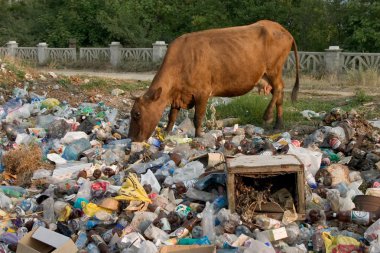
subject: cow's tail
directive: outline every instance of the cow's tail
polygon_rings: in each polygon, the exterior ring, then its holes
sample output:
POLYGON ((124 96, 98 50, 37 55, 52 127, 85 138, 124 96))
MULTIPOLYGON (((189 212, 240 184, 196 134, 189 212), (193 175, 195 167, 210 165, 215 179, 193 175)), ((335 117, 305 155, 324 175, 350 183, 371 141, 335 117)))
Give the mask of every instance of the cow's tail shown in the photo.
POLYGON ((293 45, 292 45, 294 52, 295 57, 295 61, 296 77, 295 84, 292 91, 291 98, 292 102, 295 102, 297 99, 299 88, 299 61, 297 47, 295 40, 293 38, 293 45))

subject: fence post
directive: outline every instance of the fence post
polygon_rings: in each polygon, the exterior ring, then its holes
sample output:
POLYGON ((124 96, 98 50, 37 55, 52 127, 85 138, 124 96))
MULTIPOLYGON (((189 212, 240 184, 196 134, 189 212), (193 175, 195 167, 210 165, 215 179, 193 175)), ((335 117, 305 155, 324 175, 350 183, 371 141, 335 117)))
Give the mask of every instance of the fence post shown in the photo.
POLYGON ((110 47, 110 62, 113 67, 117 67, 120 64, 121 60, 121 46, 120 42, 111 42, 110 47))
POLYGON ((339 74, 342 70, 343 64, 341 55, 342 49, 339 48, 339 46, 331 46, 327 49, 325 49, 325 64, 327 72, 331 74, 335 75, 339 74))
POLYGON ((165 41, 156 41, 156 42, 152 44, 153 48, 153 62, 157 62, 161 61, 164 57, 166 53, 167 47, 167 43, 166 45, 165 41))
POLYGON ((6 44, 7 48, 7 55, 10 56, 15 57, 16 55, 16 50, 18 47, 18 43, 15 41, 10 41, 6 44))
POLYGON ((37 55, 38 63, 39 65, 43 65, 47 62, 48 58, 48 51, 47 53, 48 44, 44 42, 40 42, 42 43, 37 44, 37 55))

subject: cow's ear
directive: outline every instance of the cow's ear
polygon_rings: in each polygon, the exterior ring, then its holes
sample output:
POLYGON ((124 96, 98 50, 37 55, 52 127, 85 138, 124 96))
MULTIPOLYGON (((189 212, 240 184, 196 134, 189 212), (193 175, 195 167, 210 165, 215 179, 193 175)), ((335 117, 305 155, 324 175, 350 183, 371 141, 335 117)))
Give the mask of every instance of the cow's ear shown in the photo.
POLYGON ((144 96, 148 99, 152 101, 155 101, 159 99, 162 92, 162 88, 160 87, 157 89, 152 91, 148 91, 144 96))

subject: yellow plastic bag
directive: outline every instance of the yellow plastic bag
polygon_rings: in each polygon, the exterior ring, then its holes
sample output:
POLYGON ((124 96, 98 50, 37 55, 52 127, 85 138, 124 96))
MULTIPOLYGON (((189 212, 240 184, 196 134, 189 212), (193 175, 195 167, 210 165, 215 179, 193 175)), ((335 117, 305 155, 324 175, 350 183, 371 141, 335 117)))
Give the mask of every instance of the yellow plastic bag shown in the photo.
POLYGON ((84 202, 82 202, 82 208, 84 213, 89 217, 93 217, 96 213, 100 211, 104 211, 110 213, 112 213, 112 210, 110 210, 100 207, 97 205, 93 203, 89 203, 87 204, 84 202))
POLYGON ((151 199, 148 196, 146 192, 138 180, 137 176, 135 174, 131 173, 130 173, 127 178, 126 182, 124 183, 122 187, 119 191, 120 196, 116 196, 115 199, 120 200, 135 201, 133 200, 145 202, 152 203, 151 199))
POLYGON ((70 205, 66 205, 64 209, 60 215, 59 214, 58 221, 64 222, 68 220, 72 212, 72 209, 70 205))
POLYGON ((45 108, 50 109, 51 109, 59 105, 60 105, 60 101, 58 99, 54 98, 48 98, 43 101, 42 101, 41 105, 41 109, 45 108))
POLYGON ((323 238, 326 250, 326 253, 341 253, 362 252, 360 248, 360 242, 355 239, 351 237, 343 236, 339 235, 335 237, 336 236, 332 236, 327 232, 323 232, 322 234, 322 238, 323 238))

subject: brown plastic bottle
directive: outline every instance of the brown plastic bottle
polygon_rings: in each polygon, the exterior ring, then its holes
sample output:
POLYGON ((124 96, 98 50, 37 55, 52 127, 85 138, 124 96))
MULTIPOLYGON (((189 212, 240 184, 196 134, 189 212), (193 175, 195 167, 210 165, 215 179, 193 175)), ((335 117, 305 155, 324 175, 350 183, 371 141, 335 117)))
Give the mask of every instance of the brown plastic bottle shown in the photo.
POLYGON ((94 230, 90 230, 88 233, 88 239, 96 244, 100 252, 101 253, 110 253, 110 250, 109 250, 107 245, 101 237, 101 236, 97 234, 94 230))
POLYGON ((346 222, 351 222, 363 225, 369 225, 373 223, 379 218, 380 218, 376 213, 363 211, 345 211, 343 212, 334 212, 326 213, 326 219, 330 220, 333 219, 338 219, 339 221, 346 222))
POLYGON ((193 219, 185 221, 183 225, 175 231, 173 232, 177 238, 182 238, 188 235, 192 230, 201 220, 199 217, 194 217, 193 219))

